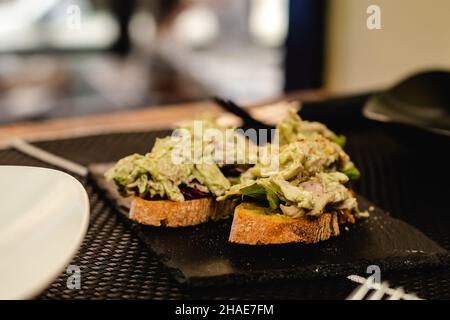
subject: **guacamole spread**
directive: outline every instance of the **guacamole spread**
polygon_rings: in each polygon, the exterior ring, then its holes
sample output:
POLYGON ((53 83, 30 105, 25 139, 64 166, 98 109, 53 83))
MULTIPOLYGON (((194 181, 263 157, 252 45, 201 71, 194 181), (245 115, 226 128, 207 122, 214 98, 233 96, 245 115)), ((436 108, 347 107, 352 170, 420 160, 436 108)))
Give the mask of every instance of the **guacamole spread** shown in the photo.
POLYGON ((325 212, 344 211, 359 215, 357 201, 352 191, 347 186, 348 180, 359 178, 359 171, 342 148, 345 137, 337 135, 320 123, 303 121, 295 111, 290 111, 288 116, 277 126, 279 130, 280 146, 278 152, 278 164, 275 170, 272 165, 258 163, 241 175, 240 184, 233 185, 224 195, 219 197, 218 200, 239 197, 262 204, 270 209, 268 212, 279 213, 296 218, 304 216, 318 216, 325 212))
MULTIPOLYGON (((223 195, 231 186, 230 180, 222 173, 220 164, 214 161, 214 149, 218 147, 213 138, 194 134, 194 122, 183 124, 180 128, 185 130, 192 135, 180 137, 173 136, 157 139, 151 151, 145 155, 135 154, 126 157, 118 161, 105 175, 108 180, 113 180, 116 184, 120 193, 124 196, 136 195, 145 199, 167 199, 175 201, 183 201, 188 198, 211 195, 216 196, 223 195), (174 152, 187 146, 189 149, 187 154, 192 156, 194 145, 202 144, 203 152, 199 155, 199 159, 187 161, 174 161, 174 152)), ((202 128, 216 128, 220 131, 224 129, 216 123, 214 119, 209 118, 201 120, 202 128)))
POLYGON ((289 143, 295 141, 300 137, 308 137, 320 135, 329 140, 334 142, 340 146, 344 147, 346 143, 346 137, 342 135, 337 135, 323 124, 319 122, 314 122, 302 120, 294 108, 288 109, 288 114, 286 118, 277 125, 281 145, 289 143))

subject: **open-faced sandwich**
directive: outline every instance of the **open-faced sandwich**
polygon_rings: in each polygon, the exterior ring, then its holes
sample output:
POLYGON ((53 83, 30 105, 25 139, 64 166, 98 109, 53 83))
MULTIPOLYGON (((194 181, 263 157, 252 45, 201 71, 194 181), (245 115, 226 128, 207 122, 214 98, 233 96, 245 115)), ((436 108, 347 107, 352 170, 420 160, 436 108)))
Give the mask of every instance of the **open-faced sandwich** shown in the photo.
MULTIPOLYGON (((145 155, 135 154, 126 157, 118 161, 105 175, 107 180, 114 181, 120 194, 125 197, 132 197, 129 217, 136 222, 147 225, 173 227, 192 226, 211 220, 215 220, 226 217, 233 213, 235 201, 216 202, 216 197, 223 195, 230 187, 232 181, 249 167, 243 164, 225 164, 215 160, 219 146, 214 136, 202 134, 207 129, 215 129, 219 134, 224 133, 226 128, 222 127, 212 117, 183 124, 179 129, 188 134, 174 135, 157 139, 151 151, 145 155), (192 159, 179 159, 183 156, 192 159), (187 152, 184 155, 180 150, 187 152)), ((243 144, 249 143, 247 139, 243 144)), ((235 154, 240 150, 234 150, 235 154)))
POLYGON ((306 243, 315 243, 340 234, 340 224, 354 223, 356 219, 366 214, 359 211, 357 201, 353 192, 348 185, 349 180, 359 178, 359 172, 341 147, 345 144, 345 137, 336 135, 321 123, 304 121, 299 117, 295 111, 291 110, 287 118, 277 125, 279 139, 278 164, 276 169, 271 165, 259 163, 241 175, 240 183, 233 186, 217 200, 241 199, 242 203, 235 209, 229 240, 234 243, 254 245, 259 244, 279 244, 299 242, 306 243))
POLYGON ((272 143, 258 148, 242 135, 221 126, 212 118, 189 122, 179 128, 185 134, 174 134, 156 141, 151 151, 145 155, 134 154, 120 160, 106 174, 106 179, 114 181, 121 195, 132 198, 129 217, 139 223, 154 226, 179 227, 190 226, 227 217, 234 213, 229 239, 233 243, 254 245, 259 244, 279 244, 296 242, 315 243, 340 234, 340 225, 354 223, 356 219, 367 214, 359 211, 356 198, 348 182, 359 177, 359 172, 343 149, 346 137, 337 135, 321 123, 302 120, 294 110, 290 110, 288 116, 277 125, 278 138, 272 143), (270 154, 270 158, 277 161, 262 161, 262 154, 270 154), (251 147, 256 148, 256 159, 254 153, 249 151, 251 147))

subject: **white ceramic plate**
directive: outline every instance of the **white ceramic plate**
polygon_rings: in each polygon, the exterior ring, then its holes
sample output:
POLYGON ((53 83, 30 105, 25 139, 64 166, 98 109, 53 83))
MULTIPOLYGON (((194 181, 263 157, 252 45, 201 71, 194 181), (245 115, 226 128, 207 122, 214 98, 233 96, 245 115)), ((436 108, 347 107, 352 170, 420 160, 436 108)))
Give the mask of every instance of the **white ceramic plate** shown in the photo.
POLYGON ((22 299, 31 298, 38 294, 44 289, 67 267, 80 245, 87 230, 89 219, 89 203, 87 194, 80 182, 68 174, 55 170, 43 168, 16 166, 0 166, 0 299, 22 299))

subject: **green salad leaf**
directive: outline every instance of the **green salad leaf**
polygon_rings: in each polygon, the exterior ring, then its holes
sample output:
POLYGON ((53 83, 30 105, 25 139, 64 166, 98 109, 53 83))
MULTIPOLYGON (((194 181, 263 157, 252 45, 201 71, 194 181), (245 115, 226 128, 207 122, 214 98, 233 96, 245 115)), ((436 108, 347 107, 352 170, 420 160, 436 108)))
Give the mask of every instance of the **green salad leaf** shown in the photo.
POLYGON ((342 135, 336 136, 333 138, 333 142, 334 142, 340 146, 342 148, 344 148, 346 144, 347 140, 346 136, 341 134, 342 135))
POLYGON ((259 200, 267 201, 269 205, 270 209, 275 210, 279 207, 280 200, 277 195, 270 187, 256 183, 251 185, 243 188, 239 191, 240 194, 259 200))
POLYGON ((354 180, 358 180, 360 177, 360 171, 355 167, 353 167, 349 169, 343 171, 344 174, 348 176, 349 179, 354 180))

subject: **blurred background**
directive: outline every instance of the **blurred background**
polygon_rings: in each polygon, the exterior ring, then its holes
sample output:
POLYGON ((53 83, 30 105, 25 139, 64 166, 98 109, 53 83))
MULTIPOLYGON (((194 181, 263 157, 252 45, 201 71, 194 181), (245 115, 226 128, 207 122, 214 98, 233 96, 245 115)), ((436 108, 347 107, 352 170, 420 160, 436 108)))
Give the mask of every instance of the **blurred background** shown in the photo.
POLYGON ((393 84, 413 72, 431 68, 450 69, 450 0, 379 0, 375 1, 357 0, 150 0, 1 0, 0 5, 0 123, 11 123, 23 120, 78 116, 148 106, 200 100, 216 95, 227 97, 244 104, 269 100, 297 90, 314 89, 341 95, 378 90, 393 84), (366 27, 367 7, 373 3, 381 7, 382 30, 370 30, 366 27))

